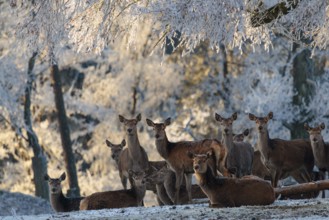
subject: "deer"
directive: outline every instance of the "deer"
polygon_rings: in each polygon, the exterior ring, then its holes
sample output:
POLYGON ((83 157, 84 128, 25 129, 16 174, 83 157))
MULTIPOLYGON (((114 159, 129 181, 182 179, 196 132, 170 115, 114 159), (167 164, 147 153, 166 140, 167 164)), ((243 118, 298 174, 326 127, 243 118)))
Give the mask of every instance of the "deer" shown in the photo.
POLYGON ((193 159, 193 168, 195 172, 195 176, 198 183, 204 193, 206 194, 210 201, 209 206, 214 208, 229 207, 237 207, 245 205, 267 205, 272 204, 275 200, 275 194, 274 189, 269 182, 266 181, 254 176, 245 176, 241 178, 235 178, 214 176, 209 166, 209 161, 211 158, 212 150, 203 154, 197 154, 189 152, 189 156, 193 159))
POLYGON ((90 195, 81 200, 80 205, 80 210, 96 210, 103 209, 132 207, 143 206, 143 199, 145 195, 146 189, 145 182, 144 177, 145 179, 145 172, 140 171, 128 170, 129 174, 133 180, 131 189, 125 190, 126 189, 118 190, 101 192, 97 192, 90 195))
MULTIPOLYGON (((158 170, 159 171, 153 173, 146 178, 146 181, 151 181, 151 182, 156 184, 158 197, 162 204, 167 205, 172 205, 174 204, 175 196, 175 184, 176 180, 175 173, 170 169, 166 166, 165 166, 158 170)), ((188 204, 188 192, 187 194, 185 183, 183 179, 183 182, 180 188, 179 195, 179 204, 188 204)), ((194 199, 198 199, 207 198, 198 185, 194 184, 192 184, 191 189, 192 198, 194 199)))
POLYGON ((80 197, 72 198, 64 196, 62 189, 61 182, 65 180, 66 178, 66 174, 64 171, 59 178, 52 178, 47 174, 45 174, 44 179, 44 180, 48 182, 48 185, 50 193, 50 200, 52 208, 57 212, 68 212, 75 211, 79 210, 79 206, 80 202, 83 198, 84 197, 80 197))
MULTIPOLYGON (((235 111, 230 118, 225 118, 215 112, 215 118, 219 123, 222 130, 223 137, 222 142, 226 148, 227 154, 226 160, 226 164, 227 168, 231 174, 238 178, 246 175, 250 175, 252 171, 253 158, 254 154, 254 150, 252 146, 248 143, 242 141, 234 142, 233 139, 233 123, 237 118, 237 114, 235 111)), ((248 132, 249 134, 249 129, 248 132)))
POLYGON ((165 129, 169 126, 171 122, 171 118, 167 118, 163 123, 154 123, 151 119, 146 119, 148 126, 152 127, 154 131, 156 140, 155 139, 155 143, 157 150, 161 157, 163 157, 169 165, 170 169, 174 171, 176 179, 175 186, 175 195, 174 204, 179 204, 179 195, 180 187, 182 183, 184 177, 185 177, 186 187, 188 194, 188 200, 190 204, 192 202, 191 187, 191 179, 193 171, 193 161, 187 155, 187 151, 200 152, 211 149, 214 151, 214 155, 215 159, 212 165, 212 170, 216 176, 218 168, 221 172, 226 172, 224 164, 225 162, 226 153, 225 149, 219 141, 215 139, 207 139, 199 141, 190 141, 170 142, 167 137, 165 129))
POLYGON ((265 166, 269 169, 271 176, 271 182, 273 187, 278 187, 278 180, 285 178, 290 175, 299 183, 309 182, 313 179, 311 177, 314 164, 314 159, 310 141, 302 139, 289 140, 275 139, 271 139, 269 136, 268 128, 268 123, 273 117, 273 112, 269 112, 267 116, 263 117, 257 117, 249 112, 249 119, 255 122, 258 133, 258 146, 261 156, 261 158, 265 166))
POLYGON ((127 148, 124 148, 122 152, 119 156, 119 161, 118 166, 120 178, 124 189, 127 189, 127 178, 129 180, 131 187, 133 179, 129 175, 128 170, 143 170, 145 171, 149 169, 149 165, 148 158, 147 154, 143 147, 141 146, 138 138, 137 127, 138 122, 141 121, 141 114, 138 114, 136 118, 132 119, 127 119, 123 116, 119 114, 119 121, 124 124, 125 131, 127 136, 126 141, 127 139, 127 148))
MULTIPOLYGON (((319 171, 319 179, 324 179, 326 170, 328 173, 329 171, 329 143, 325 142, 321 133, 321 131, 325 129, 325 124, 323 123, 316 127, 310 127, 306 122, 304 125, 305 130, 309 133, 309 136, 316 166, 318 167, 319 171)), ((324 198, 325 197, 325 193, 323 191, 322 197, 324 198)))
MULTIPOLYGON (((119 161, 119 157, 123 149, 126 144, 124 138, 120 144, 114 144, 108 140, 106 140, 106 144, 111 150, 111 156, 112 158, 115 162, 117 167, 121 166, 119 164, 123 162, 124 161, 119 161)), ((164 161, 149 161, 149 168, 146 172, 147 175, 150 175, 156 172, 163 167, 166 166, 166 162, 164 161)), ((151 191, 154 193, 158 194, 157 191, 158 191, 155 183, 151 181, 147 181, 146 184, 146 189, 151 191)), ((158 198, 157 198, 158 200, 160 199, 158 198)))

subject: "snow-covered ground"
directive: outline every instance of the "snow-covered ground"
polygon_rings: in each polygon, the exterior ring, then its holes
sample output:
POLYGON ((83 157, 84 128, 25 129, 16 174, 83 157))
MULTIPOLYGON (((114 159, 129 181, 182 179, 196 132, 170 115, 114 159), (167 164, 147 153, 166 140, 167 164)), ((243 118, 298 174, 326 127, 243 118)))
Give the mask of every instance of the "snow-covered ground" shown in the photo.
POLYGON ((17 193, 11 193, 1 192, 0 199, 0 220, 20 219, 29 220, 67 219, 76 219, 80 220, 85 219, 313 219, 329 219, 329 199, 292 200, 281 201, 277 201, 273 204, 268 206, 248 206, 236 208, 209 208, 207 203, 190 205, 141 207, 118 209, 107 209, 95 211, 79 211, 67 213, 55 213, 49 208, 49 203, 41 199, 17 193))

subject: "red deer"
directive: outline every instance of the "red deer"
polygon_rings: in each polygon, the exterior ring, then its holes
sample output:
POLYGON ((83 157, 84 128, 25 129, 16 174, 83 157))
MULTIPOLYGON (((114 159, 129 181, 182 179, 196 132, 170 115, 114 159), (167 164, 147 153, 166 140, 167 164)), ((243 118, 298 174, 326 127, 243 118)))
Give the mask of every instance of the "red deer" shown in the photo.
POLYGON ((244 133, 234 134, 233 135, 233 141, 238 142, 243 142, 245 137, 249 135, 249 129, 246 129, 242 132, 244 133))
POLYGON ((226 163, 226 167, 229 171, 231 173, 235 175, 235 177, 239 178, 243 176, 251 174, 253 161, 254 151, 253 147, 249 143, 243 142, 233 142, 233 123, 237 118, 237 113, 232 114, 232 116, 228 118, 224 118, 216 113, 215 116, 216 120, 220 123, 222 130, 223 137, 222 142, 226 148, 227 154, 226 163))
POLYGON ((62 189, 61 182, 65 180, 66 176, 65 172, 58 178, 50 178, 48 174, 45 174, 44 178, 48 183, 50 194, 50 201, 53 208, 56 212, 67 212, 79 210, 79 206, 80 202, 83 198, 83 197, 72 198, 66 197, 63 194, 62 189))
POLYGON ((299 139, 293 140, 272 139, 269 137, 268 128, 267 130, 268 121, 273 118, 273 113, 271 112, 265 117, 257 117, 250 113, 249 118, 250 120, 255 121, 258 132, 258 147, 261 154, 261 157, 265 165, 270 171, 271 176, 271 180, 273 187, 277 187, 279 180, 288 176, 289 175, 293 176, 296 181, 300 183, 305 182, 309 182, 312 180, 311 177, 314 164, 314 160, 311 145, 308 140, 299 139))
MULTIPOLYGON (((157 193, 161 202, 166 205, 172 205, 175 199, 175 184, 176 180, 175 173, 167 167, 164 167, 159 170, 158 171, 153 173, 146 178, 146 181, 150 181, 157 184, 157 193)), ((180 188, 179 195, 179 204, 188 204, 188 194, 186 190, 186 185, 184 179, 183 182, 180 188)), ((193 184, 191 187, 192 197, 194 199, 198 199, 207 198, 198 185, 193 184)))
MULTIPOLYGON (((325 129, 325 125, 326 124, 322 123, 318 126, 313 128, 311 127, 306 123, 305 122, 304 126, 306 130, 309 134, 309 136, 311 143, 313 153, 315 161, 315 165, 318 167, 319 171, 319 179, 324 179, 326 170, 328 173, 329 169, 329 143, 325 142, 321 133, 321 131, 325 129)), ((324 198, 325 197, 325 193, 323 191, 322 197, 324 198)))
POLYGON ((208 162, 211 157, 212 152, 211 151, 204 154, 189 154, 193 159, 193 166, 195 173, 196 178, 199 185, 210 201, 210 207, 237 207, 245 205, 267 205, 272 204, 275 200, 275 195, 274 190, 270 183, 257 177, 253 176, 245 176, 239 179, 235 178, 223 177, 215 177, 209 168, 208 162))
POLYGON ((109 208, 120 208, 129 207, 142 206, 146 190, 145 184, 144 182, 145 174, 143 171, 139 171, 135 172, 135 171, 130 170, 128 171, 133 180, 133 184, 131 189, 127 190, 121 190, 101 192, 94 193, 84 198, 80 203, 80 210, 95 210, 109 208))
POLYGON ((111 148, 111 156, 112 158, 115 162, 118 168, 119 166, 119 157, 123 149, 126 144, 126 140, 125 142, 124 138, 120 144, 114 144, 112 143, 108 140, 106 140, 106 142, 107 146, 111 148))
POLYGON ((129 180, 131 186, 132 184, 132 179, 129 175, 128 170, 142 170, 147 171, 149 168, 148 157, 146 152, 139 142, 137 131, 137 124, 141 119, 141 114, 138 114, 136 119, 127 119, 120 115, 119 114, 119 119, 121 123, 123 123, 126 131, 127 137, 127 148, 123 149, 123 150, 119 157, 119 163, 118 165, 120 178, 124 189, 127 189, 127 177, 129 180))
POLYGON ((216 169, 218 169, 223 172, 225 172, 224 162, 226 154, 225 149, 220 142, 215 139, 207 139, 200 141, 192 141, 170 142, 167 137, 165 129, 171 123, 171 119, 167 118, 164 123, 155 123, 149 119, 146 119, 148 125, 154 129, 156 138, 155 142, 157 150, 161 156, 165 159, 170 167, 175 173, 176 177, 175 190, 175 198, 174 203, 178 205, 179 199, 179 191, 183 180, 183 176, 185 176, 186 185, 186 189, 188 193, 189 203, 192 199, 191 190, 191 176, 193 172, 193 163, 192 159, 188 157, 187 152, 190 151, 198 153, 206 150, 213 149, 216 159, 212 167, 213 173, 217 172, 216 169))
POLYGON ((271 175, 269 170, 264 164, 262 161, 261 156, 261 154, 259 150, 255 150, 257 151, 254 151, 254 157, 252 169, 252 175, 258 176, 259 177, 263 179, 271 179, 271 175))

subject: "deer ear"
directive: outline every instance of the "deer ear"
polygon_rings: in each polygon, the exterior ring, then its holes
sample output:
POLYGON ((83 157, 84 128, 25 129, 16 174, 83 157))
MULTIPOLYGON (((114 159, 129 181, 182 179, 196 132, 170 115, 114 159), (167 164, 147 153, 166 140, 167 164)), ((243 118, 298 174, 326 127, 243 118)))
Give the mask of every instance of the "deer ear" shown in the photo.
POLYGON ((256 120, 256 116, 250 113, 249 114, 249 119, 253 121, 255 121, 256 120))
POLYGON ((124 138, 121 143, 121 147, 122 147, 126 146, 126 142, 124 138))
POLYGON ((166 126, 170 125, 171 122, 171 118, 170 117, 166 119, 164 123, 166 126))
POLYGON ((187 151, 187 156, 192 159, 194 158, 194 154, 190 151, 187 151))
POLYGON ((243 133, 244 136, 248 136, 249 134, 249 129, 245 129, 243 133))
POLYGON ((154 122, 151 120, 147 118, 146 121, 148 126, 154 127, 154 122))
POLYGON ((136 118, 138 121, 141 121, 142 117, 140 113, 139 113, 136 118))
POLYGON ((273 112, 269 112, 268 115, 268 119, 272 119, 273 117, 273 112))
POLYGON ((117 116, 119 117, 119 120, 122 124, 124 122, 125 118, 121 115, 117 116))
POLYGON ((323 131, 325 129, 325 125, 326 124, 322 123, 321 122, 320 127, 323 131))
POLYGON ((213 152, 211 150, 206 153, 208 159, 209 158, 212 156, 213 152))
POLYGON ((129 176, 132 176, 134 173, 134 171, 130 169, 128 171, 129 176))
POLYGON ((63 181, 66 179, 66 173, 64 171, 60 177, 60 180, 63 181))
POLYGON ((233 113, 231 117, 232 117, 233 120, 236 120, 237 118, 237 112, 233 113))
POLYGON ((306 123, 304 125, 304 129, 307 131, 311 130, 310 129, 309 125, 306 123))
POLYGON ((217 121, 221 122, 223 118, 219 115, 220 114, 215 113, 215 117, 216 121, 217 121))
POLYGON ((44 180, 47 181, 51 180, 50 179, 49 175, 47 174, 44 175, 44 180))
POLYGON ((106 139, 106 145, 111 148, 112 147, 112 143, 106 139))

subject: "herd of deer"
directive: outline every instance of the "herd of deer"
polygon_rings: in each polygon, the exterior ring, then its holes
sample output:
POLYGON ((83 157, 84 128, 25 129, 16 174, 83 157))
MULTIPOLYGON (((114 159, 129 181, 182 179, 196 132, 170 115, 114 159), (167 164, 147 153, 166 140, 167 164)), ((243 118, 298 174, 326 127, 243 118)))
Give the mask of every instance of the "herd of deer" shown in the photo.
MULTIPOLYGON (((208 198, 211 207, 232 207, 244 205, 265 205, 273 203, 279 195, 275 190, 279 180, 291 176, 299 183, 311 182, 313 178, 313 166, 317 166, 322 173, 329 170, 329 145, 324 142, 321 132, 326 126, 322 123, 319 127, 312 128, 305 123, 305 129, 309 132, 310 140, 293 140, 271 139, 267 128, 269 120, 273 118, 272 111, 265 117, 258 117, 249 113, 249 119, 255 122, 258 133, 257 151, 248 143, 243 140, 249 133, 249 129, 245 130, 242 134, 234 135, 233 130, 233 123, 237 118, 237 112, 227 119, 216 113, 215 118, 219 123, 223 137, 221 141, 214 139, 206 139, 199 141, 191 141, 169 142, 166 133, 166 127, 170 125, 171 119, 167 119, 162 123, 156 123, 146 118, 147 125, 153 128, 156 149, 164 161, 149 161, 146 152, 139 142, 137 130, 137 125, 141 120, 140 113, 135 119, 127 119, 119 114, 119 120, 124 126, 127 138, 119 144, 113 144, 106 139, 107 146, 111 148, 112 156, 116 163, 124 190, 120 190, 94 193, 86 197, 76 198, 65 197, 62 192, 61 183, 65 178, 65 172, 58 178, 53 179, 46 175, 45 179, 49 185, 51 197, 51 203, 55 211, 62 212, 77 210, 85 210, 109 208, 117 208, 137 206, 143 206, 143 200, 146 190, 150 190, 156 193, 159 204, 166 205, 191 203, 194 198, 208 198), (194 172, 198 185, 192 185, 192 176, 194 172), (132 187, 127 190, 127 179, 132 187), (269 178, 271 182, 265 180, 264 178, 269 178)), ((313 196, 319 192, 314 192, 309 195, 313 196)))

